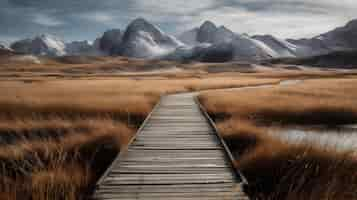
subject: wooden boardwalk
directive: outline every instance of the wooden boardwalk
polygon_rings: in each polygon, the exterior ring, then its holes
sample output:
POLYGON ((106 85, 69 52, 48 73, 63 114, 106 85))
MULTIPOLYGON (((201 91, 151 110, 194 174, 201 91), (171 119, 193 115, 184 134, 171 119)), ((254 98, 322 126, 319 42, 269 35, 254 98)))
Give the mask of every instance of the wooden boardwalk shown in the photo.
POLYGON ((139 130, 137 135, 126 152, 122 152, 107 171, 98 183, 93 199, 102 200, 129 200, 133 199, 146 200, 162 199, 167 200, 192 199, 213 200, 242 200, 248 199, 242 191, 240 177, 232 167, 230 154, 226 152, 224 145, 194 99, 194 94, 182 94, 163 97, 139 130))

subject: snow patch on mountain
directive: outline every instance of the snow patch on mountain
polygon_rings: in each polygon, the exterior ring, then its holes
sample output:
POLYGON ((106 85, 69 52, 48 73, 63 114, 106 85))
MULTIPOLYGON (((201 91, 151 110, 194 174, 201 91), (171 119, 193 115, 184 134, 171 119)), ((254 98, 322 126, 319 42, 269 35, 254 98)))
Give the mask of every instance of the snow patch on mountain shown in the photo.
POLYGON ((270 54, 271 49, 270 49, 264 45, 254 40, 247 36, 243 35, 238 35, 232 40, 233 52, 233 59, 236 60, 248 60, 246 61, 258 60, 267 59, 272 57, 274 56, 270 54))
POLYGON ((140 18, 133 21, 127 28, 123 37, 122 43, 121 43, 119 48, 113 49, 113 54, 121 55, 130 57, 145 58, 151 58, 163 55, 173 51, 178 47, 184 44, 172 36, 167 34, 162 31, 156 26, 141 18, 140 18))
POLYGON ((261 48, 263 50, 268 54, 274 58, 280 57, 279 53, 273 50, 273 49, 263 42, 259 40, 251 39, 251 41, 261 48))
POLYGON ((138 34, 139 37, 135 38, 132 43, 139 51, 135 52, 135 56, 140 57, 145 57, 150 58, 155 56, 159 56, 165 54, 169 51, 175 49, 173 48, 169 49, 171 48, 168 46, 160 46, 148 32, 143 31, 139 31, 138 34))
POLYGON ((47 34, 42 34, 31 39, 27 39, 18 41, 11 44, 11 49, 21 53, 38 55, 47 56, 61 56, 66 55, 66 50, 65 52, 66 47, 65 43, 61 40, 51 35, 47 34))
POLYGON ((258 41, 263 44, 274 52, 273 54, 272 54, 274 58, 283 57, 295 57, 296 55, 297 46, 286 41, 281 39, 276 38, 270 35, 259 35, 251 37, 255 40, 258 41))
POLYGON ((38 39, 42 41, 46 44, 50 51, 52 51, 52 49, 58 55, 64 55, 66 54, 65 49, 66 47, 64 42, 59 39, 56 38, 56 37, 49 35, 41 35, 38 39))

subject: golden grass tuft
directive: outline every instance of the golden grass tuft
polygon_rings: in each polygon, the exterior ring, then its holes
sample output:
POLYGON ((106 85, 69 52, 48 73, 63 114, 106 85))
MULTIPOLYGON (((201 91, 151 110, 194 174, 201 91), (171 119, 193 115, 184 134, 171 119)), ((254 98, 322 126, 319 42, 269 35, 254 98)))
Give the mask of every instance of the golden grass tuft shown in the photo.
POLYGON ((85 169, 80 166, 67 166, 64 168, 60 168, 50 169, 46 171, 35 172, 31 176, 31 183, 30 194, 32 199, 45 200, 51 199, 55 200, 59 200, 64 199, 73 200, 85 198, 82 193, 90 182, 91 176, 89 169, 85 169))

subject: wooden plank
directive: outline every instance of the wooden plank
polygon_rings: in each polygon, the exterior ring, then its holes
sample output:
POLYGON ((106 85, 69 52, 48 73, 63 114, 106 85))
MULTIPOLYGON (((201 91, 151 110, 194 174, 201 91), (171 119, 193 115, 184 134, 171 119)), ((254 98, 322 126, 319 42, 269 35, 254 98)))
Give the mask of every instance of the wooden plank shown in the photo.
MULTIPOLYGON (((185 164, 186 165, 191 166, 199 164, 204 166, 205 165, 219 165, 223 162, 217 161, 204 161, 200 160, 200 161, 195 160, 179 161, 170 161, 172 160, 162 161, 163 160, 154 162, 158 165, 169 165, 173 166, 177 165, 181 165, 185 164)), ((132 165, 149 165, 153 162, 151 161, 133 161, 135 162, 129 161, 121 161, 121 166, 132 165)))
POLYGON ((214 133, 210 130, 211 131, 198 130, 190 131, 186 131, 171 129, 173 130, 144 130, 142 131, 143 133, 148 132, 146 133, 151 135, 145 135, 145 137, 147 136, 149 137, 154 135, 151 134, 156 134, 154 133, 161 134, 166 134, 183 135, 183 134, 190 135, 214 135, 214 133))
POLYGON ((163 159, 180 160, 220 160, 224 161, 226 159, 222 158, 222 155, 213 154, 211 155, 198 155, 174 154, 176 155, 170 154, 160 154, 156 155, 144 154, 130 154, 126 157, 121 159, 122 160, 136 160, 138 159, 151 161, 155 161, 159 159, 163 159))
POLYGON ((189 165, 187 168, 178 168, 174 167, 168 168, 169 167, 163 168, 154 167, 151 169, 148 167, 144 168, 136 167, 137 168, 129 167, 122 167, 111 171, 111 174, 125 175, 126 174, 156 174, 154 175, 161 174, 172 174, 170 175, 176 174, 180 174, 178 175, 185 174, 208 174, 213 173, 217 174, 225 172, 231 174, 233 177, 234 175, 228 168, 222 167, 208 168, 204 168, 204 167, 200 169, 199 168, 195 168, 191 169, 189 165))
POLYGON ((148 141, 140 140, 136 140, 134 145, 139 146, 145 146, 160 145, 164 146, 168 145, 177 146, 189 146, 194 145, 208 147, 215 146, 219 146, 219 143, 216 141, 209 141, 195 140, 197 141, 191 140, 154 140, 148 141))
POLYGON ((106 196, 122 198, 123 197, 134 198, 146 198, 173 197, 177 198, 178 197, 217 197, 215 198, 223 197, 227 198, 228 197, 232 198, 236 196, 235 192, 229 191, 218 191, 208 192, 208 190, 205 194, 201 194, 199 193, 194 191, 190 192, 183 192, 165 193, 166 194, 160 193, 117 193, 116 191, 110 190, 105 193, 100 195, 106 196))
POLYGON ((153 185, 174 184, 185 184, 206 183, 206 184, 213 183, 233 183, 232 178, 224 177, 225 178, 219 177, 207 178, 203 179, 200 177, 181 178, 173 179, 172 178, 168 179, 159 178, 159 177, 155 179, 142 179, 139 177, 128 178, 119 176, 115 176, 113 177, 109 176, 105 179, 105 183, 119 183, 123 185, 136 185, 141 184, 146 185, 148 184, 153 185))
POLYGON ((182 94, 162 97, 159 103, 151 113, 139 130, 137 135, 131 142, 129 148, 121 153, 98 183, 94 198, 100 200, 128 200, 136 199, 149 200, 164 199, 168 200, 185 199, 204 199, 209 200, 218 199, 241 200, 247 198, 236 178, 229 159, 226 158, 225 149, 215 131, 208 122, 198 105, 194 100, 192 95, 182 94))
POLYGON ((153 141, 151 138, 146 140, 141 139, 137 139, 135 143, 137 145, 153 144, 172 145, 177 145, 175 144, 182 145, 192 144, 203 145, 214 145, 219 146, 219 142, 214 140, 208 140, 192 138, 188 139, 177 138, 171 139, 173 138, 160 138, 156 139, 156 137, 153 141))
POLYGON ((153 163, 143 164, 123 164, 113 165, 117 167, 137 168, 146 168, 144 169, 151 168, 161 169, 174 168, 189 168, 193 169, 202 168, 227 168, 227 164, 226 163, 212 164, 200 164, 202 163, 194 164, 183 164, 185 163, 177 164, 173 164, 175 163, 169 164, 162 164, 154 162, 153 163))
POLYGON ((197 190, 204 189, 202 190, 222 188, 223 189, 229 189, 233 188, 236 190, 240 190, 241 188, 241 184, 233 183, 225 183, 223 184, 191 184, 171 185, 159 185, 161 186, 153 185, 102 185, 98 187, 101 188, 106 188, 110 189, 111 188, 115 188, 119 190, 117 191, 124 191, 122 192, 129 191, 134 191, 139 189, 147 191, 158 191, 156 192, 165 191, 176 191, 177 188, 185 190, 197 190))

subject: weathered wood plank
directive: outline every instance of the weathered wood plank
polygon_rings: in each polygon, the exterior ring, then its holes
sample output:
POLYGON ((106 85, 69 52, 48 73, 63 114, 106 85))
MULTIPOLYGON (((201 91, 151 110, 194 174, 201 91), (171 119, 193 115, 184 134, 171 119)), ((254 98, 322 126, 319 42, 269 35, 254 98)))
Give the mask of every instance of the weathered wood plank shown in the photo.
POLYGON ((182 95, 174 95, 163 97, 160 102, 145 123, 140 129, 138 136, 133 140, 127 151, 121 153, 97 186, 97 190, 95 191, 94 198, 100 200, 130 200, 134 199, 143 200, 165 199, 166 200, 188 200, 201 199, 210 200, 216 199, 239 200, 248 199, 242 190, 242 186, 238 182, 229 160, 226 155, 219 139, 191 95, 184 94, 182 95))

